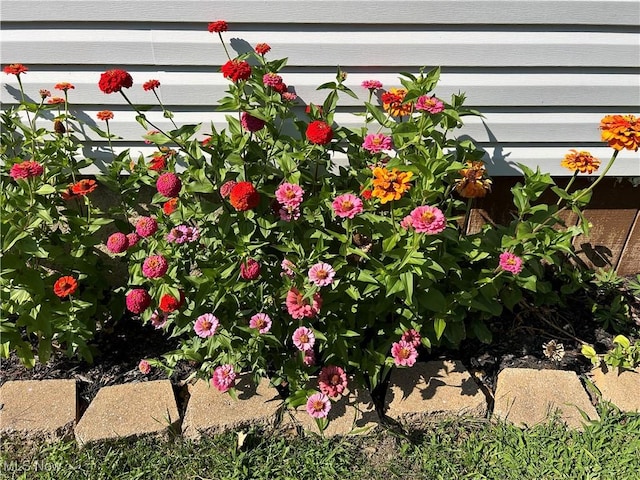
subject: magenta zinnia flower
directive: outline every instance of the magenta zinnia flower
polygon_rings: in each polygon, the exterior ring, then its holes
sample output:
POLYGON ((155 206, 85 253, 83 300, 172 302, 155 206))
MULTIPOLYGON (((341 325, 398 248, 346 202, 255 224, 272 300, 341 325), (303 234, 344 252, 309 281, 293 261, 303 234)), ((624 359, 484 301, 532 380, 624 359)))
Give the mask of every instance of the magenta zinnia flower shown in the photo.
POLYGON ((446 227, 446 219, 441 210, 436 207, 430 206, 421 206, 416 208, 410 213, 411 221, 410 225, 419 233, 437 234, 443 231, 446 227))
POLYGON ((141 288, 137 288, 130 291, 126 296, 126 306, 129 311, 135 314, 140 314, 146 310, 149 306, 151 302, 151 298, 148 292, 141 288))
POLYGON ((277 189, 275 193, 276 198, 280 204, 296 209, 302 202, 304 191, 299 185, 288 183, 282 183, 277 189))
POLYGON ((116 232, 108 237, 106 245, 108 250, 112 253, 118 254, 126 251, 129 245, 128 238, 125 234, 120 232, 116 232))
POLYGON ((213 373, 211 381, 214 387, 218 389, 221 392, 226 392, 232 387, 236 377, 233 366, 230 364, 226 364, 216 368, 213 373))
POLYGON ((521 272, 523 263, 521 258, 510 252, 503 252, 499 258, 499 267, 515 275, 519 274, 521 272))
POLYGON ((315 336, 312 330, 306 327, 299 327, 293 332, 292 339, 294 344, 299 350, 304 351, 312 350, 315 343, 315 336))
POLYGON ((421 336, 415 329, 411 329, 406 331, 402 334, 401 340, 411 344, 416 348, 420 345, 421 341, 421 336))
POLYGON ((261 130, 265 126, 265 122, 263 120, 253 116, 246 112, 243 112, 241 118, 241 124, 244 129, 250 132, 255 132, 261 130))
POLYGON ((27 179, 42 175, 44 171, 43 166, 36 161, 30 160, 14 164, 10 170, 10 175, 14 180, 21 179, 27 179))
POLYGON ((339 196, 334 199, 332 203, 332 207, 336 215, 342 218, 348 218, 352 219, 363 211, 363 203, 361 199, 353 194, 348 193, 339 196))
POLYGON ((157 221, 153 218, 149 217, 142 217, 137 220, 136 226, 136 232, 139 236, 144 238, 148 237, 152 235, 157 231, 158 227, 157 221))
POLYGON ((263 84, 266 86, 273 87, 277 87, 283 83, 283 80, 281 76, 275 73, 266 73, 263 77, 263 84))
POLYGON ((326 418, 328 414, 331 409, 331 403, 329 398, 325 394, 321 393, 317 393, 309 396, 306 406, 306 410, 309 415, 314 418, 326 418))
POLYGON ((414 365, 416 361, 418 353, 416 349, 412 344, 402 340, 394 343, 392 345, 391 353, 394 360, 395 365, 400 366, 406 366, 410 367, 414 365))
POLYGON ((390 150, 392 147, 392 140, 390 136, 387 136, 381 133, 377 133, 375 134, 368 134, 365 138, 362 147, 372 153, 378 153, 384 150, 390 150))
POLYGON ((373 90, 380 89, 384 86, 383 85, 380 81, 376 80, 364 80, 361 85, 362 87, 373 91, 373 90))
POLYGON ((179 226, 172 228, 167 235, 166 239, 170 242, 180 244, 193 242, 199 240, 199 231, 197 227, 193 227, 186 225, 179 225, 179 226))
POLYGON ((142 272, 145 277, 150 278, 159 278, 165 275, 168 269, 168 263, 166 259, 161 255, 152 255, 145 259, 142 266, 142 272))
POLYGON ((210 313, 206 313, 197 317, 194 326, 194 330, 198 336, 202 338, 206 338, 214 335, 216 332, 219 325, 219 320, 214 315, 210 313))
POLYGON ((132 232, 126 235, 128 244, 127 248, 131 248, 137 244, 140 240, 141 236, 134 232, 132 232))
POLYGON ((159 193, 165 197, 169 198, 173 198, 178 196, 182 186, 181 180, 175 173, 171 172, 166 172, 158 177, 156 184, 157 189, 159 193))
POLYGON ((311 366, 315 365, 316 360, 315 355, 315 353, 313 349, 309 349, 311 350, 306 350, 302 352, 303 354, 303 364, 306 366, 311 366))
POLYGON ((426 95, 422 95, 416 100, 415 109, 417 110, 426 111, 433 114, 441 113, 444 109, 444 105, 442 101, 435 97, 426 95))
POLYGON ((344 369, 338 366, 328 365, 322 369, 318 377, 319 388, 321 392, 332 398, 336 398, 343 394, 347 387, 347 377, 344 369))
POLYGON ((149 374, 151 370, 151 366, 148 361, 143 359, 139 363, 138 367, 140 372, 144 374, 149 374))
POLYGON ((294 319, 310 318, 315 316, 318 314, 322 304, 322 299, 317 291, 313 296, 311 305, 309 299, 305 299, 303 295, 295 288, 291 288, 287 294, 286 300, 286 304, 288 312, 294 319))
POLYGON ((262 313, 257 313, 250 318, 250 322, 249 324, 251 328, 257 329, 260 334, 268 333, 271 327, 272 322, 268 314, 262 313))
POLYGON ((308 272, 308 276, 310 281, 317 286, 326 286, 331 284, 335 275, 335 271, 332 266, 326 263, 321 262, 312 266, 308 272))
POLYGON ((261 268, 258 262, 252 258, 248 258, 240 264, 240 276, 245 280, 256 280, 260 276, 260 272, 261 268))

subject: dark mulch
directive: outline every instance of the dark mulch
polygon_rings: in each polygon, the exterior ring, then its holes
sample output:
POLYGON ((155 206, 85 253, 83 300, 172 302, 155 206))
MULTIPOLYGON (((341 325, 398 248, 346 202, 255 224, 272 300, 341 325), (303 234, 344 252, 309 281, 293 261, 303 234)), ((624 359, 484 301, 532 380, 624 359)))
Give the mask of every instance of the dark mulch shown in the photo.
MULTIPOLYGON (((465 364, 490 400, 495 389, 497 374, 505 367, 570 370, 582 375, 591 369, 591 363, 579 353, 583 342, 593 344, 598 352, 604 352, 612 347, 613 332, 605 332, 586 309, 585 293, 566 300, 568 304, 562 308, 537 308, 529 307, 512 313, 508 312, 490 322, 489 326, 493 333, 493 343, 485 344, 473 339, 464 341, 458 350, 436 348, 421 355, 421 360, 430 360, 440 358, 458 358, 465 364), (554 340, 563 344, 565 353, 561 360, 555 361, 546 357, 543 351, 543 343, 554 340)), ((23 367, 15 355, 3 361, 0 370, 0 385, 8 380, 47 379, 77 379, 81 414, 101 387, 131 382, 167 379, 161 369, 153 369, 149 375, 144 375, 138 371, 138 364, 141 358, 156 358, 178 346, 176 341, 171 339, 150 325, 143 325, 136 319, 125 318, 97 333, 94 344, 101 353, 92 364, 57 355, 44 365, 40 364, 29 370, 23 367)), ((178 365, 170 379, 174 387, 179 405, 183 406, 185 380, 196 370, 195 365, 184 362, 178 365)), ((640 313, 640 305, 636 305, 636 313, 640 313)))

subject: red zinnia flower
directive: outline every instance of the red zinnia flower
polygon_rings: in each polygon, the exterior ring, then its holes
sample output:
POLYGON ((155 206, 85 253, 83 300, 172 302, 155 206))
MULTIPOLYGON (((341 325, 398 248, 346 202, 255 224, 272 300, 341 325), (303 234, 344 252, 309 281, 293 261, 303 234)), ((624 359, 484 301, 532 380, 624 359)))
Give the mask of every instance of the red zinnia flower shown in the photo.
POLYGON ((159 80, 154 79, 150 80, 149 80, 143 84, 143 89, 146 91, 153 90, 161 86, 159 80))
POLYGON ((73 84, 66 82, 63 82, 55 84, 54 89, 60 90, 62 91, 66 91, 70 89, 75 89, 75 87, 73 84))
POLYGON ((155 152, 148 166, 149 170, 157 171, 158 172, 164 170, 166 167, 166 160, 168 155, 160 152, 155 152))
POLYGON ((163 312, 170 313, 178 309, 183 303, 185 298, 184 293, 180 290, 180 300, 177 299, 173 296, 169 294, 164 294, 161 298, 160 302, 159 307, 163 312))
POLYGON ((84 179, 74 184, 70 188, 72 193, 76 195, 80 195, 81 196, 86 195, 92 192, 96 189, 98 185, 96 181, 91 179, 84 179))
POLYGON ((14 180, 21 179, 26 179, 42 175, 44 171, 43 166, 39 163, 35 161, 31 160, 29 161, 24 161, 13 165, 10 170, 10 175, 14 180))
POLYGON ((104 110, 97 113, 96 116, 99 120, 107 121, 113 119, 114 115, 112 111, 108 110, 104 110))
POLYGON ((63 276, 54 283, 53 290, 58 297, 63 298, 73 294, 77 291, 78 284, 74 277, 70 276, 63 276))
POLYGON ((208 25, 208 31, 211 33, 220 33, 224 32, 228 30, 228 25, 226 21, 222 20, 216 20, 218 21, 210 22, 208 25))
POLYGON ((270 45, 269 45, 265 43, 260 43, 255 46, 255 52, 261 55, 264 55, 270 51, 271 49, 270 45))
POLYGON ((309 141, 314 144, 321 145, 326 144, 330 142, 333 136, 333 131, 330 125, 328 125, 325 121, 317 120, 310 123, 307 128, 306 132, 306 136, 309 141))
POLYGON ((251 73, 251 68, 249 64, 245 61, 234 60, 227 61, 221 68, 221 71, 224 77, 231 79, 234 83, 240 80, 246 80, 250 77, 251 73))
POLYGON ((232 206, 238 211, 246 211, 257 207, 260 201, 260 195, 253 185, 249 182, 243 181, 234 185, 229 194, 229 200, 232 206))
POLYGON ((113 69, 102 73, 98 85, 101 91, 107 94, 118 92, 122 90, 122 88, 130 88, 133 84, 133 79, 129 73, 120 69, 113 69))
POLYGON ((175 212, 177 208, 178 198, 171 198, 171 199, 164 203, 163 206, 163 211, 166 215, 170 215, 171 213, 175 212))
POLYGON ((28 68, 22 64, 18 63, 14 64, 6 65, 3 69, 4 73, 8 74, 12 74, 18 76, 23 73, 26 73, 28 70, 28 68))
POLYGON ((286 84, 283 82, 280 83, 271 87, 273 90, 281 94, 282 94, 286 93, 288 88, 286 84))

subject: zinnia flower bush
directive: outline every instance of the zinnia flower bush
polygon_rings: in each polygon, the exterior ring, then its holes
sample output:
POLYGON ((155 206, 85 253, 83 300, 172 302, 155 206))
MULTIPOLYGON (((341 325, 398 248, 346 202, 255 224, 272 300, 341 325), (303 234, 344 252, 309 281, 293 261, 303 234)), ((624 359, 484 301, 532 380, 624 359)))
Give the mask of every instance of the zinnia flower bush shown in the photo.
MULTIPOLYGON (((109 169, 95 180, 61 177, 60 169, 44 163, 38 144, 26 151, 18 148, 16 127, 2 135, 12 139, 13 154, 3 157, 3 198, 13 213, 3 224, 3 269, 35 265, 64 248, 52 243, 45 252, 24 238, 47 232, 75 241, 73 253, 83 259, 98 242, 56 232, 57 211, 71 201, 87 210, 69 226, 83 225, 90 236, 115 219, 118 230, 104 237, 106 251, 129 264, 128 286, 110 294, 120 298, 128 313, 180 340, 180 347, 144 364, 171 370, 179 360, 190 360, 217 390, 233 392, 237 376, 246 372, 269 378, 297 406, 305 405, 311 417, 325 421, 333 401, 357 385, 374 390, 393 368, 410 368, 435 345, 455 347, 468 336, 491 342, 487 321, 529 297, 538 305, 561 302, 550 282, 563 282, 564 292, 580 288, 579 275, 574 274, 572 239, 589 228, 581 214, 594 186, 575 191, 558 188, 549 175, 523 167, 524 181, 514 187, 514 221, 507 225, 485 225, 478 234, 465 233, 473 200, 491 194, 491 184, 481 160, 484 154, 472 141, 455 138, 465 116, 478 114, 464 107, 464 94, 445 99, 436 94, 439 68, 401 75, 393 86, 372 79, 350 89, 345 83, 347 75, 339 70, 334 81, 323 83, 324 103, 303 108, 283 70, 287 59, 271 59, 272 48, 262 42, 252 51, 227 60, 218 72, 229 84, 219 108, 230 112, 224 130, 201 125, 175 125, 172 114, 160 102, 158 107, 175 128, 166 131, 137 112, 142 138, 159 148, 150 161, 115 152, 109 169), (362 100, 360 128, 348 129, 334 121, 335 111, 344 95, 362 100), (123 201, 108 216, 89 205, 93 190, 105 187, 116 191, 123 201), (142 185, 155 191, 146 216, 133 219, 142 185), (581 219, 577 226, 565 228, 559 213, 571 208, 581 219), (559 196, 557 205, 535 203, 547 189, 559 196), (40 206, 24 219, 23 210, 38 201, 40 206)), ((99 271, 86 263, 69 262, 37 283, 32 273, 3 284, 3 311, 10 314, 11 348, 27 348, 16 323, 17 316, 34 318, 30 331, 49 338, 64 338, 65 333, 47 331, 37 305, 73 316, 88 305, 75 297, 93 288, 99 271)), ((126 89, 138 88, 159 101, 160 81, 134 78, 124 70, 112 69, 96 80, 103 93, 127 96, 126 89)), ((637 121, 630 116, 611 116, 602 121, 603 139, 615 149, 606 173, 620 148, 638 148, 637 121)), ((594 172, 601 163, 585 151, 571 150, 562 162, 576 174, 594 172)), ((71 126, 65 108, 41 104, 39 108, 64 109, 65 134, 46 132, 63 154, 71 126)), ((223 41, 229 25, 220 19, 207 27, 223 41)), ((112 112, 102 111, 98 117, 108 131, 95 130, 109 140, 112 112)), ((19 79, 28 69, 11 65, 4 70, 19 79)))

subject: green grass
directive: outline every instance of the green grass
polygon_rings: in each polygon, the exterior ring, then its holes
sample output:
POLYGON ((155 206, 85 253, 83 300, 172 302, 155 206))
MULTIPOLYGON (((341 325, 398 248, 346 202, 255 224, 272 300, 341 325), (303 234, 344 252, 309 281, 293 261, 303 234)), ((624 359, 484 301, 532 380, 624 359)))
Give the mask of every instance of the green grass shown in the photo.
POLYGON ((554 422, 525 430, 505 424, 474 420, 452 420, 438 422, 424 430, 407 435, 386 430, 361 438, 324 439, 317 436, 294 437, 251 431, 240 449, 235 434, 230 433, 194 443, 177 438, 170 441, 144 439, 94 445, 79 450, 74 442, 35 445, 4 439, 0 456, 0 479, 98 480, 103 479, 297 479, 403 479, 475 479, 536 479, 625 480, 638 478, 640 469, 640 415, 625 415, 605 406, 600 408, 601 420, 588 425, 584 432, 571 431, 554 422))

